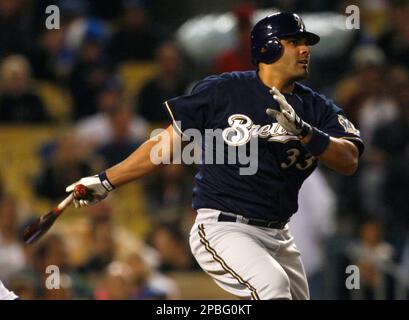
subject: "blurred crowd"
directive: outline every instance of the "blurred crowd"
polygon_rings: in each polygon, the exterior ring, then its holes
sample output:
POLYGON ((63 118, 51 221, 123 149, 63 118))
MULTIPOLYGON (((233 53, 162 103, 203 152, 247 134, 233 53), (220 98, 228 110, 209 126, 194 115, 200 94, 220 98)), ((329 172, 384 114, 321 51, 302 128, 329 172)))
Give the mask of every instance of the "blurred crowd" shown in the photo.
MULTIPOLYGON (((195 81, 208 74, 253 69, 250 59, 249 34, 252 26, 251 17, 258 8, 275 8, 304 12, 332 11, 344 14, 349 1, 248 1, 228 7, 237 19, 237 46, 217 55, 210 67, 197 66, 179 47, 173 36, 182 22, 194 14, 194 1, 159 1, 125 0, 108 2, 87 0, 1 0, 0 8, 0 127, 25 124, 58 127, 58 134, 50 141, 45 141, 37 151, 41 164, 30 184, 36 196, 54 203, 64 197, 66 186, 82 177, 114 164, 126 157, 148 137, 152 128, 166 127, 170 122, 161 104, 167 99, 187 93, 195 81), (47 30, 44 25, 46 6, 57 4, 61 13, 60 29, 47 30), (148 77, 139 85, 130 84, 126 74, 135 65, 153 67, 148 77), (51 103, 44 92, 51 93, 51 103)), ((393 262, 409 272, 409 155, 409 1, 403 0, 353 1, 360 9, 362 21, 352 48, 322 74, 312 74, 308 82, 321 84, 314 90, 323 91, 345 110, 348 117, 360 131, 366 146, 358 171, 353 177, 343 177, 321 167, 320 185, 311 186, 312 195, 300 197, 300 215, 317 218, 297 222, 294 231, 312 240, 304 256, 313 252, 317 263, 307 264, 313 298, 351 298, 342 285, 345 281, 345 266, 354 262, 360 266, 366 298, 373 298, 379 279, 374 263, 365 258, 353 259, 345 250, 349 245, 366 250, 383 261, 393 262), (320 196, 329 198, 328 206, 306 205, 312 198, 320 202, 320 196)), ((199 270, 188 248, 188 232, 194 217, 190 205, 195 167, 172 165, 143 180, 142 195, 152 222, 146 237, 130 233, 126 226, 113 223, 111 202, 107 201, 84 211, 83 217, 61 233, 51 233, 35 246, 24 246, 21 241, 21 230, 33 219, 15 195, 7 193, 1 178, 7 168, 0 168, 0 279, 24 299, 174 299, 180 297, 179 288, 168 274, 173 271, 199 270), (47 290, 45 268, 50 265, 58 265, 61 273, 61 290, 47 290)))

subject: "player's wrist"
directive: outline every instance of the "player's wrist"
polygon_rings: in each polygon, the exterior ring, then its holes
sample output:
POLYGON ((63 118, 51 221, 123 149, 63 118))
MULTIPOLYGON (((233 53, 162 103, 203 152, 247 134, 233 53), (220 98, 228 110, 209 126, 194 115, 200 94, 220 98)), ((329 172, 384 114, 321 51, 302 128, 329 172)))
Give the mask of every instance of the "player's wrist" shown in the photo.
POLYGON ((300 140, 303 140, 308 137, 307 136, 311 137, 313 131, 311 126, 307 123, 301 120, 300 130, 298 134, 297 135, 300 140))
POLYGON ((314 157, 318 157, 319 156, 325 151, 328 146, 330 142, 330 136, 324 132, 314 127, 310 126, 311 130, 311 135, 309 140, 303 143, 306 148, 314 157))
POLYGON ((115 189, 115 187, 108 178, 106 172, 107 171, 103 171, 98 174, 98 178, 100 179, 101 184, 107 192, 109 192, 115 189))

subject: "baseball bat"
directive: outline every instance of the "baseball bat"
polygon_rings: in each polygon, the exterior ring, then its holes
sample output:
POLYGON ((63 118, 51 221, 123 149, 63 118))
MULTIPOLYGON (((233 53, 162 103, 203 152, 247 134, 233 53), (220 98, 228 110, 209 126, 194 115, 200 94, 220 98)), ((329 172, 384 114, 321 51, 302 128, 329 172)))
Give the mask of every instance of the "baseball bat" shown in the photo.
POLYGON ((73 192, 62 201, 54 208, 46 214, 45 214, 40 217, 35 221, 26 227, 23 233, 23 239, 26 244, 31 244, 35 242, 51 228, 55 221, 66 208, 70 205, 74 198, 73 192))
POLYGON ((35 221, 26 227, 23 232, 23 239, 26 244, 32 244, 45 234, 49 230, 56 220, 62 213, 72 202, 76 198, 82 198, 86 196, 88 190, 85 186, 78 184, 80 185, 76 185, 74 191, 62 201, 54 208, 46 214, 41 216, 35 221))

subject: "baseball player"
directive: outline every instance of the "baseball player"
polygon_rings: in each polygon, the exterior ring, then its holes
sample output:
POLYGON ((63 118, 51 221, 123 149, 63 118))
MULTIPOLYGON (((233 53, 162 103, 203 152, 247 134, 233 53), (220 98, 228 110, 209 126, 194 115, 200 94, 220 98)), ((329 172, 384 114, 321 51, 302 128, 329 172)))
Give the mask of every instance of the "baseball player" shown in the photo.
MULTIPOLYGON (((316 44, 320 39, 318 35, 308 32, 299 16, 293 13, 277 13, 260 20, 253 28, 251 34, 252 61, 257 67, 257 71, 234 72, 210 76, 197 83, 190 95, 177 97, 164 102, 164 106, 174 123, 160 134, 160 141, 168 141, 162 149, 162 154, 170 159, 175 156, 173 146, 180 143, 183 136, 189 130, 195 129, 203 133, 211 129, 220 132, 225 146, 222 163, 206 163, 204 157, 196 176, 192 204, 198 215, 190 233, 191 251, 201 267, 219 286, 237 297, 245 299, 309 299, 306 277, 299 253, 288 230, 288 222, 292 214, 297 211, 297 199, 300 186, 316 167, 318 161, 337 172, 351 176, 357 168, 359 157, 364 148, 359 132, 335 103, 296 81, 307 77, 310 58, 310 45, 316 44), (256 159, 258 164, 255 174, 243 175, 240 170, 243 164, 228 160, 227 148, 238 148, 252 144, 255 139, 258 144, 256 159)), ((159 140, 151 138, 125 160, 97 175, 83 178, 66 189, 70 193, 78 182, 93 190, 88 197, 74 201, 75 207, 91 205, 105 198, 109 192, 124 184, 142 177, 160 167, 151 161, 150 154, 159 140)), ((203 152, 216 150, 204 138, 201 145, 203 152)))
POLYGON ((16 300, 20 298, 12 292, 13 291, 8 290, 0 280, 0 300, 16 300))

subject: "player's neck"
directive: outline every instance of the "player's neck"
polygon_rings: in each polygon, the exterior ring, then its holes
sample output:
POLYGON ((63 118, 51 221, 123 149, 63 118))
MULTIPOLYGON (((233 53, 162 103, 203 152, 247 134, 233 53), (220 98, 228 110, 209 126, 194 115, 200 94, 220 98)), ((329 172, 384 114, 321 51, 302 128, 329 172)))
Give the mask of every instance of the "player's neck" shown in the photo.
POLYGON ((258 75, 263 84, 270 88, 275 87, 281 92, 284 93, 292 93, 294 88, 294 81, 289 80, 287 79, 283 79, 278 72, 274 72, 274 70, 269 70, 262 68, 261 67, 258 71, 258 75))

